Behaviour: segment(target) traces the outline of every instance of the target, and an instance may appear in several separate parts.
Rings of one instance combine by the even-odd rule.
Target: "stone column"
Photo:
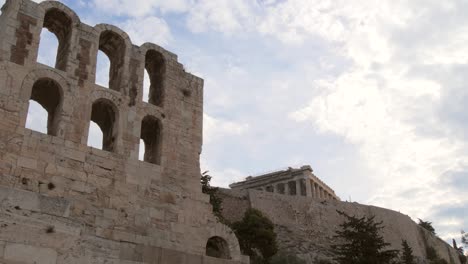
[[[288,182],[284,182],[284,187],[285,185],[284,190],[284,194],[286,195],[290,195]]]
[[[295,181],[296,185],[296,196],[301,196],[301,195],[300,180],[297,180]]]
[[[308,197],[312,197],[312,195],[311,182],[309,178],[307,176],[307,178],[303,180],[305,180],[306,190],[306,196]]]
[[[312,179],[310,182],[311,183],[312,195],[313,198],[317,198],[316,188],[315,183]]]
[[[320,185],[319,188],[319,199],[323,199],[324,198],[324,194],[323,189]]]

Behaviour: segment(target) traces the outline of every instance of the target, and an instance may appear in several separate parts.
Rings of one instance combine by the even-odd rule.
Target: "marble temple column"
[[[306,196],[308,197],[312,197],[311,183],[309,178],[308,180],[308,176],[305,180],[304,178],[305,182],[306,188]]]
[[[295,180],[296,188],[296,196],[300,196],[301,195],[300,180]]]
[[[318,198],[316,196],[316,189],[315,182],[312,180],[310,180],[311,188],[312,197],[314,198]]]

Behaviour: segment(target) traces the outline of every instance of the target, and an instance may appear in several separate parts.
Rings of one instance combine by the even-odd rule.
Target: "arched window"
[[[223,238],[215,236],[216,237],[212,237],[207,241],[206,248],[206,255],[212,257],[224,259],[231,259],[229,248],[228,244]]]
[[[161,155],[162,127],[159,120],[156,118],[151,116],[147,116],[142,120],[141,129],[141,138],[144,143],[144,150],[143,161],[155,164],[160,165],[161,159]],[[142,148],[141,144],[139,148]]]
[[[102,149],[108,151],[114,151],[117,135],[117,123],[118,117],[116,108],[114,104],[110,101],[106,99],[99,99],[94,102],[92,106],[91,121],[95,123],[100,129],[102,133]],[[92,127],[90,124],[90,133],[88,137],[92,136]],[[88,145],[90,141],[88,138]]]
[[[148,102],[158,106],[162,106],[164,97],[164,81],[166,68],[164,58],[162,54],[154,50],[150,50],[146,53],[145,62],[145,69],[148,75],[150,84],[149,87]]]
[[[54,81],[47,78],[43,78],[36,81],[33,86],[32,89],[30,100],[35,102],[38,104],[30,103],[28,111],[28,115],[26,121],[26,127],[40,132],[44,132],[44,130],[40,128],[45,126],[36,121],[46,120],[40,113],[31,110],[40,108],[37,106],[40,105],[44,109],[47,114],[47,129],[46,127],[47,134],[56,136],[58,131],[58,127],[60,116],[60,110],[62,99],[62,92],[60,86]]]
[[[71,31],[72,27],[72,21],[69,16],[62,11],[56,8],[48,9],[45,14],[39,49],[39,61],[51,66],[55,63],[55,68],[64,71],[66,70],[68,56],[70,48]],[[46,29],[55,35],[58,42],[49,34],[43,29]],[[55,50],[57,53],[53,53]]]
[[[124,39],[118,34],[112,31],[108,30],[101,33],[99,41],[99,50],[103,52],[109,59],[110,63],[109,72],[109,83],[108,88],[116,91],[120,91],[123,71],[124,67],[125,47],[126,47]],[[99,69],[97,69],[97,73],[99,73]]]

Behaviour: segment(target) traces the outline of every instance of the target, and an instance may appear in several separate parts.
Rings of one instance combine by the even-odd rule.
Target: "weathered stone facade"
[[[254,177],[250,176],[244,181],[234,183],[228,186],[234,190],[246,190],[250,189],[294,196],[305,196],[320,200],[340,200],[338,196],[335,194],[334,190],[313,174],[313,170],[308,164],[297,169],[289,167],[289,169],[272,172]]]
[[[386,242],[391,244],[390,248],[400,250],[402,239],[406,239],[419,263],[426,263],[426,247],[433,247],[439,255],[449,263],[454,264],[460,264],[457,253],[451,246],[419,226],[406,215],[390,210],[378,207],[334,200],[320,200],[302,196],[290,196],[255,190],[238,190],[220,189],[220,196],[223,200],[223,216],[229,221],[239,221],[247,209],[254,208],[263,212],[274,224],[280,250],[295,254],[308,263],[313,264],[320,260],[330,260],[334,256],[330,246],[336,243],[334,236],[336,231],[345,219],[337,213],[337,210],[345,212],[350,215],[363,216],[375,216],[377,221],[382,221],[385,227],[382,234]]]
[[[80,22],[79,16],[58,1],[46,1],[39,4],[29,0],[7,0],[0,15],[0,263],[80,264],[85,263],[248,263],[248,259],[241,256],[237,239],[230,229],[216,220],[206,195],[201,193],[199,158],[202,144],[203,80],[186,72],[175,55],[152,43],[135,46],[125,32],[112,25],[100,24],[93,27]],[[59,42],[55,69],[36,62],[41,31],[44,27],[56,35]],[[45,107],[48,114],[47,135],[25,128],[30,99]],[[97,50],[103,51],[111,61],[109,88],[95,85]],[[103,132],[103,150],[86,146],[90,121],[97,123]],[[148,104],[142,101],[143,77],[145,68],[150,75],[151,89]],[[138,161],[140,138],[145,142],[145,161]],[[204,256],[208,253],[225,259]]]

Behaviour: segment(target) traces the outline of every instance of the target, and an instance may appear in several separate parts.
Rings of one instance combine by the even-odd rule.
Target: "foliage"
[[[222,200],[218,195],[218,188],[216,187],[211,187],[210,182],[212,177],[208,174],[208,171],[206,171],[202,173],[201,178],[202,192],[209,195],[210,197],[210,204],[212,205],[214,214],[219,220],[223,220],[222,213]]]
[[[247,209],[242,220],[234,223],[232,227],[238,239],[242,253],[250,256],[252,260],[252,263],[270,263],[271,258],[277,253],[276,235],[274,231],[274,226],[272,222],[258,210],[254,209]]]
[[[402,240],[402,251],[401,264],[415,264],[415,257],[414,257],[412,248],[409,246],[406,240]]]
[[[461,233],[461,240],[465,247],[468,247],[468,232],[466,232],[462,230]]]
[[[433,234],[436,235],[435,230],[432,225],[432,222],[426,221],[422,221],[424,220],[419,219],[419,221],[418,225],[427,230]]]
[[[385,248],[391,244],[385,242],[379,231],[384,228],[382,222],[375,222],[375,217],[362,217],[360,218],[352,216],[340,211],[336,211],[341,215],[345,217],[345,221],[340,226],[342,230],[336,231],[335,239],[336,238],[344,243],[333,246],[333,250],[336,255],[334,259],[341,264],[373,264],[377,263],[382,264],[392,263],[398,254],[398,251],[394,250],[385,250]]]
[[[437,253],[435,249],[434,248],[429,246],[430,247],[426,247],[426,251],[427,259],[428,259],[430,264],[448,264],[448,262],[440,257]]]
[[[468,261],[468,260],[467,256],[465,256],[463,247],[464,246],[462,245],[468,246],[468,240],[467,242],[468,236],[467,232],[466,234],[462,229],[461,234],[461,236],[462,246],[458,247],[456,242],[454,238],[453,241],[453,245],[454,247],[457,251],[459,255],[459,259],[462,264],[466,264]]]
[[[291,253],[282,251],[280,251],[274,256],[273,256],[270,262],[270,264],[306,264],[306,262],[295,255]]]

